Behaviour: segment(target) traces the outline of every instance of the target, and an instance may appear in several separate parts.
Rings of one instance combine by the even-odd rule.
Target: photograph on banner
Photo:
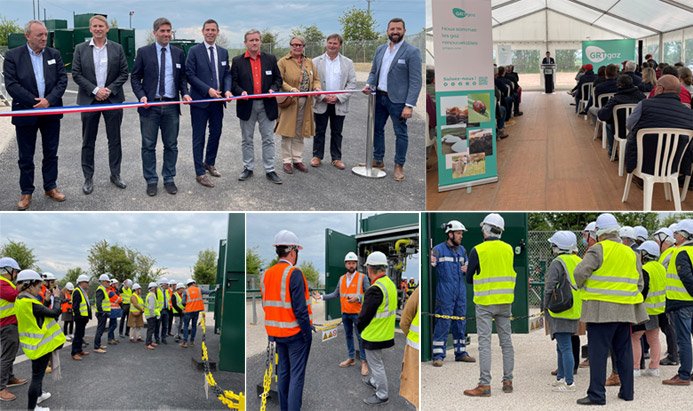
[[[526,213],[446,212],[421,215],[421,258],[421,408],[430,410],[479,409],[532,409],[536,404],[535,397],[506,395],[517,387],[524,392],[543,393],[541,404],[555,410],[576,404],[620,404],[624,394],[652,409],[669,409],[689,399],[685,395],[661,396],[663,388],[679,379],[675,368],[665,364],[678,364],[678,349],[672,335],[677,326],[664,315],[664,291],[668,290],[674,258],[683,282],[693,283],[690,260],[675,251],[690,249],[693,227],[692,213],[625,212]],[[616,361],[635,370],[635,378],[624,378],[625,371],[612,374],[608,359],[610,348]],[[654,383],[638,374],[663,375],[671,372]],[[592,395],[592,388],[602,383],[602,398]],[[487,407],[472,406],[476,397],[491,397],[482,400]],[[602,332],[614,335],[614,344],[599,337]],[[603,389],[605,381],[608,386],[619,381],[620,389]],[[674,298],[666,291],[667,314]],[[693,296],[693,288],[686,286],[684,294]],[[636,296],[623,301],[625,293]],[[682,308],[672,310],[676,318]],[[641,344],[641,337],[645,337],[649,345]]]
[[[419,291],[419,213],[324,213],[260,214],[248,213],[246,257],[246,336],[247,368],[246,391],[258,394],[248,397],[248,409],[282,409],[323,410],[327,402],[335,410],[367,409],[373,405],[382,405],[381,410],[413,410],[419,407],[419,321],[418,311]]]
[[[0,267],[1,307],[14,302],[14,314],[3,317],[2,346],[22,348],[3,357],[3,374],[9,377],[2,386],[3,409],[50,407],[54,409],[112,409],[115,397],[121,409],[202,409],[245,409],[244,287],[245,217],[242,213],[187,214],[176,213],[14,213],[0,213]],[[77,381],[99,381],[99,389],[87,389]],[[153,383],[158,387],[153,390],[143,389]]]
[[[295,210],[294,196],[302,198],[301,210],[419,210],[425,207],[424,143],[417,137],[425,134],[425,95],[422,91],[425,11],[423,1],[406,2],[396,8],[322,4],[301,0],[287,5],[269,0],[256,1],[252,7],[214,0],[204,9],[191,2],[175,2],[169,13],[153,0],[133,4],[103,3],[98,8],[84,9],[83,1],[65,0],[58,5],[34,2],[3,0],[2,17],[11,21],[8,47],[0,50],[4,62],[2,98],[12,104],[0,110],[0,175],[9,177],[0,181],[0,209],[57,211],[184,210]],[[37,106],[38,90],[30,73],[29,51],[45,50],[45,99]],[[37,153],[33,143],[40,131],[45,142],[43,152]],[[95,60],[92,51],[100,48],[103,55]],[[29,24],[27,35],[23,30],[32,18],[43,22]],[[161,48],[167,57],[160,66]],[[350,193],[361,192],[358,201]],[[394,50],[384,59],[385,49]]]

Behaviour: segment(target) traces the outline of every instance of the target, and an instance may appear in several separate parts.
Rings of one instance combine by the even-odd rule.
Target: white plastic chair
[[[601,126],[602,142],[602,148],[606,148],[606,123],[602,121],[597,117],[596,119],[593,140],[596,140],[599,134],[599,130]],[[609,99],[615,95],[615,93],[604,93],[599,95],[599,98],[593,98],[593,102],[596,108],[600,109],[607,103]],[[593,92],[594,95],[594,89]]]
[[[590,96],[592,95],[593,83],[589,82],[587,83],[583,83],[581,87],[581,98],[578,102],[577,109],[578,114],[583,111],[586,106]],[[587,120],[587,115],[585,115],[583,119]]]
[[[619,158],[618,175],[623,176],[625,156],[626,144],[627,139],[626,138],[627,133],[626,126],[626,121],[637,104],[621,104],[613,107],[612,114],[613,112],[614,126],[614,144],[612,148],[611,161],[614,161],[617,147],[619,151]],[[625,112],[622,125],[619,121],[618,112],[620,111]],[[620,137],[622,132],[623,138]]]
[[[690,109],[691,108],[691,104],[687,103],[682,103],[683,105]]]
[[[643,211],[651,211],[654,183],[665,183],[665,200],[671,201],[673,196],[673,200],[676,211],[681,211],[681,202],[678,187],[678,176],[681,162],[693,135],[693,130],[689,130],[670,128],[650,128],[639,130],[636,136],[637,152],[637,165],[635,170],[627,175],[622,202],[627,201],[633,175],[643,179]],[[643,158],[643,136],[657,134],[657,148],[654,153],[648,152],[648,156],[654,154],[654,174],[646,174],[642,172]],[[677,150],[682,153],[676,165],[674,161]],[[680,141],[683,136],[689,137],[686,142]],[[679,150],[680,145],[683,149]],[[674,169],[672,173],[672,164]]]

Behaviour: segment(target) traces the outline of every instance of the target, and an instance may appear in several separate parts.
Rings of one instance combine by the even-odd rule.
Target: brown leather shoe
[[[339,366],[343,368],[353,365],[355,365],[356,361],[352,358],[348,358],[348,359],[340,363]]]
[[[321,163],[321,159],[316,157],[313,157],[310,163],[311,166],[314,167],[319,167]]]
[[[332,163],[333,166],[341,170],[345,169],[345,164],[340,160],[333,160]]]
[[[589,359],[585,359],[584,361],[579,364],[579,368],[588,368],[590,366],[589,361]]]
[[[293,173],[293,169],[291,163],[284,163],[283,166],[283,171],[288,174],[292,174]]]
[[[207,176],[208,175],[202,175],[200,176],[196,176],[196,181],[202,185],[206,187],[212,188],[215,186],[214,185],[209,179]]]
[[[473,357],[467,354],[457,359],[454,360],[457,362],[465,362],[472,363],[476,362],[476,359]]]
[[[83,358],[79,355],[77,354],[72,356],[72,359],[75,360],[81,361]]]
[[[619,375],[612,372],[610,376],[607,378],[605,386],[620,386],[621,384],[620,380]]]
[[[106,353],[106,350],[100,349],[101,348],[97,349],[94,349],[93,352],[103,354],[101,353]]]
[[[677,373],[677,375],[676,375],[670,379],[664,380],[663,379],[662,384],[667,385],[678,385],[689,386],[690,384],[690,380],[685,380],[680,378]]]
[[[63,202],[66,198],[66,196],[56,188],[53,189],[45,192],[45,196],[49,197],[58,202]]]
[[[215,177],[221,177],[221,173],[219,173],[215,167],[216,166],[212,166],[205,164],[205,168],[209,173],[211,175]]]
[[[21,211],[25,210],[30,206],[32,195],[30,194],[23,194],[18,202],[17,207],[19,211]]]
[[[405,180],[405,176],[403,170],[403,166],[398,164],[395,164],[394,169],[394,180],[396,181],[400,181],[400,182]]]
[[[442,367],[444,363],[445,362],[441,359],[435,359],[437,360],[433,360],[432,365],[435,367]]]
[[[83,356],[89,355],[89,352],[83,351],[82,351],[77,354]]]
[[[368,364],[367,366],[367,361],[363,360],[361,362],[361,375],[363,376],[367,376],[369,373]]]
[[[504,382],[503,381],[502,391],[505,393],[512,393],[513,391],[513,389],[512,382],[508,381]]]
[[[551,375],[553,376],[557,376],[558,372],[557,368],[556,370],[552,371],[551,370]]]
[[[147,349],[154,350],[155,348],[151,345],[145,345],[146,350]]]
[[[375,168],[383,169],[383,171],[385,166],[383,161],[377,161],[373,160],[372,163],[372,167]],[[365,167],[366,165],[366,163],[359,163],[358,165],[361,167]]]
[[[23,385],[27,383],[29,381],[26,379],[20,379],[16,377],[7,383],[7,387],[14,387]]]
[[[0,392],[0,400],[3,401],[12,401],[16,399],[16,396],[11,393],[6,388],[1,391]]]
[[[301,162],[294,162],[293,165],[294,168],[297,169],[302,172],[306,172],[308,171],[304,164]]]
[[[490,397],[491,395],[491,390],[490,385],[480,385],[475,388],[471,390],[465,390],[463,393],[468,396],[477,397]]]
[[[185,342],[182,343],[178,345],[181,346],[183,348],[188,348],[188,344]]]

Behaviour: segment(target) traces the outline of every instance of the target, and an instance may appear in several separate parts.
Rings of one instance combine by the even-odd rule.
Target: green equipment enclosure
[[[432,357],[432,338],[434,322],[434,317],[423,313],[435,313],[435,308],[437,279],[435,274],[435,270],[430,264],[430,252],[435,245],[444,242],[447,238],[445,232],[441,227],[451,220],[458,220],[469,230],[464,233],[462,244],[468,255],[472,248],[483,241],[480,224],[488,213],[422,213],[422,221],[421,282],[422,288],[420,296],[421,300],[422,326],[421,357],[422,361],[430,361]],[[526,213],[498,213],[505,219],[505,229],[500,240],[512,245],[514,252],[513,268],[517,274],[514,301],[512,305],[512,316],[517,317],[526,317],[529,312],[528,300],[529,294],[528,260],[526,247],[528,223]],[[467,307],[466,316],[470,318],[466,323],[466,333],[476,333],[476,323],[474,319],[475,307],[473,301],[473,288],[472,284],[467,284]],[[527,319],[522,318],[512,321],[512,332],[517,333],[529,333],[529,323]],[[447,347],[453,346],[449,343]]]

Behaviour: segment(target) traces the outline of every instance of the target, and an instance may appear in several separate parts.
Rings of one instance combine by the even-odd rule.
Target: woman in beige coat
[[[275,127],[275,133],[282,135],[282,146],[283,168],[287,174],[293,174],[293,167],[303,172],[308,172],[302,160],[304,142],[303,138],[309,138],[315,134],[314,120],[312,108],[314,99],[311,95],[301,97],[292,97],[290,106],[283,108],[279,107],[279,117]],[[295,36],[290,40],[291,51],[277,62],[283,82],[282,87],[282,92],[296,92],[321,91],[320,82],[317,71],[311,59],[305,56],[304,51],[306,40],[300,36]]]
[[[143,301],[141,297],[141,286],[138,284],[134,284],[132,289],[133,291],[130,301],[131,306],[127,324],[131,328],[130,342],[134,343],[138,341],[144,341],[141,337],[141,329],[144,325],[143,312],[144,310]]]
[[[419,350],[406,343],[405,347],[401,373],[400,378],[400,395],[411,403],[418,409],[419,405]],[[400,327],[406,336],[409,333],[413,319],[417,315],[419,307],[419,291],[420,287],[417,287],[407,301],[403,309],[400,322]]]

